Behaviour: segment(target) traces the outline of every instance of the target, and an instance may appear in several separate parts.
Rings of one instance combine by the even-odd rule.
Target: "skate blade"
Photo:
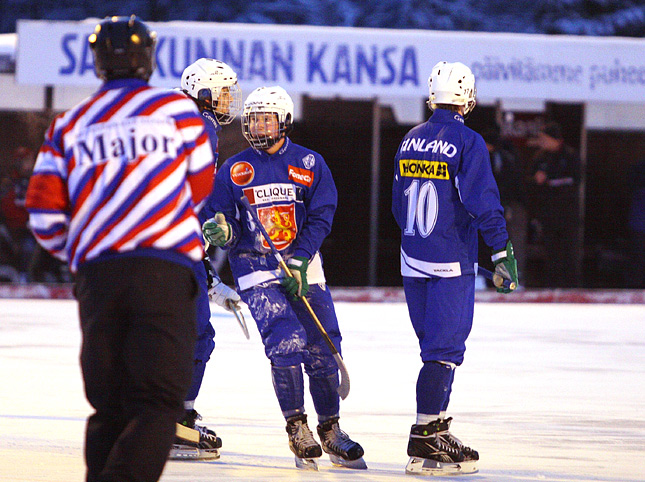
[[[314,471],[318,471],[318,467],[317,463],[315,459],[311,459],[301,458],[296,456],[295,459],[296,467],[300,469]]]
[[[169,455],[169,460],[215,460],[220,458],[220,453],[218,449],[201,449],[193,447],[173,445]]]
[[[411,457],[405,469],[406,474],[413,475],[449,476],[472,474],[478,472],[477,461],[465,461],[457,463],[446,463],[440,462],[430,459],[425,459],[417,457]]]
[[[367,470],[367,465],[362,457],[358,459],[354,460],[346,460],[334,454],[329,454],[329,457],[333,465],[352,469],[359,470]]]

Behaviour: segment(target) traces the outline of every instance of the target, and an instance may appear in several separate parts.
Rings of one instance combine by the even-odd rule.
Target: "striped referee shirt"
[[[73,108],[56,117],[46,132],[28,188],[26,203],[30,216],[30,226],[38,242],[55,257],[69,263],[72,273],[85,262],[121,255],[148,255],[160,257],[189,266],[203,257],[200,225],[196,215],[211,192],[215,169],[213,152],[201,117],[194,103],[180,92],[151,87],[144,81],[137,79],[119,79],[106,82],[97,92]]]

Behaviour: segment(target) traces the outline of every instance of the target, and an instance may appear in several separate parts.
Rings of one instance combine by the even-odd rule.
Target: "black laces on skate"
[[[346,451],[355,444],[344,431],[341,430],[338,423],[333,423],[329,429],[325,430],[324,425],[320,434],[323,444],[331,448],[336,452],[341,451]]]
[[[338,418],[333,418],[319,425],[318,432],[325,452],[334,454],[348,460],[355,460],[363,456],[363,450],[361,446],[350,438],[344,431],[340,429],[338,422]]]
[[[290,443],[291,448],[298,457],[305,458],[319,456],[320,447],[314,438],[312,433],[306,421],[306,416],[300,416],[298,417],[287,421],[287,425],[286,429],[289,435]]]
[[[452,417],[449,417],[441,422],[438,427],[438,436],[445,442],[456,449],[461,451],[467,459],[478,460],[479,456],[477,451],[465,445],[456,437],[449,431],[450,422],[452,421]]]

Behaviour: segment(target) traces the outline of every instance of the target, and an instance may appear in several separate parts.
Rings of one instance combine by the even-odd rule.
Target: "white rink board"
[[[632,482],[645,480],[645,310],[642,305],[514,304],[478,303],[464,366],[457,369],[449,415],[454,416],[453,432],[467,444],[481,452],[480,473],[451,480],[503,482],[540,481],[564,482],[583,481]],[[223,439],[222,459],[211,462],[168,462],[162,482],[251,481],[389,481],[419,480],[403,474],[408,431],[414,420],[414,389],[420,365],[416,340],[403,303],[340,303],[336,306],[344,338],[343,351],[352,382],[349,398],[341,404],[341,427],[366,448],[367,473],[334,468],[323,457],[318,474],[295,469],[270,379],[269,365],[249,313],[245,312],[252,339],[247,342],[232,316],[213,305],[217,344],[196,408]],[[71,300],[0,300],[0,371],[4,383],[0,403],[0,477],[3,482],[68,482],[84,480],[83,445],[84,419],[92,412],[83,395],[78,359],[80,337],[76,303]],[[314,421],[312,402],[307,394],[306,405]]]

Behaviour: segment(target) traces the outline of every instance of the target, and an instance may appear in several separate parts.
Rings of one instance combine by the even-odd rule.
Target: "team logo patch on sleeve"
[[[309,154],[303,158],[302,161],[305,168],[310,169],[315,165],[315,157],[313,154]]]
[[[247,162],[241,161],[234,164],[231,168],[230,173],[231,179],[233,183],[239,186],[247,185],[253,180],[254,176],[254,169],[252,165]]]
[[[313,183],[314,175],[313,171],[308,170],[299,168],[289,165],[288,168],[289,180],[306,186],[311,187]]]
[[[435,161],[411,159],[401,159],[399,162],[400,174],[405,177],[411,177],[433,179],[449,179],[448,164],[442,161]]]

